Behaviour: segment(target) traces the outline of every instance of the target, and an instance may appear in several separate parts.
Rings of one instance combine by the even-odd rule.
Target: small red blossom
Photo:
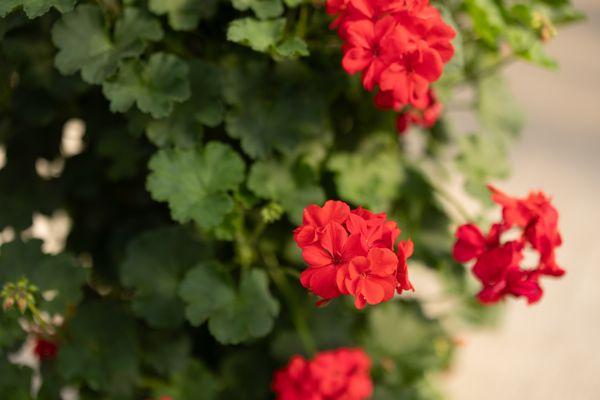
[[[411,122],[425,128],[431,128],[440,116],[442,107],[429,86],[442,76],[444,65],[454,56],[454,49],[451,42],[456,34],[453,28],[444,22],[438,10],[426,0],[327,0],[327,12],[336,17],[331,27],[337,29],[339,37],[344,41],[342,48],[343,52],[342,67],[350,74],[361,73],[363,86],[369,91],[379,88],[375,101],[378,108],[391,109],[400,112],[397,122],[398,133],[404,133]]]
[[[565,271],[555,263],[555,248],[561,245],[562,241],[558,228],[558,213],[546,195],[540,192],[532,193],[526,198],[522,199],[511,197],[489,185],[493,201],[502,206],[502,220],[492,226],[488,234],[484,235],[478,227],[472,224],[466,224],[459,227],[455,235],[457,239],[453,249],[453,258],[462,263],[476,260],[472,268],[474,276],[482,283],[483,287],[477,296],[482,303],[495,303],[510,295],[516,297],[525,297],[530,304],[539,301],[543,292],[538,280],[544,276],[561,276]],[[539,264],[533,268],[522,267],[523,253],[527,248],[539,253]],[[501,242],[502,234],[512,229],[518,229],[521,235],[515,240]]]
[[[388,220],[385,213],[376,214],[361,207],[351,210],[345,202],[329,200],[321,207],[312,204],[304,210],[303,224],[294,231],[295,241],[302,251],[302,255],[308,266],[301,274],[300,280],[302,285],[325,301],[344,295],[353,295],[356,307],[361,309],[367,304],[376,304],[391,299],[395,292],[401,293],[405,290],[414,290],[408,278],[408,268],[406,260],[412,255],[414,245],[409,241],[400,241],[396,251],[396,242],[401,232],[396,223]]]
[[[412,125],[417,125],[427,129],[433,127],[440,117],[443,110],[443,105],[438,101],[437,97],[432,89],[429,89],[427,96],[427,103],[422,109],[416,108],[411,108],[399,114],[396,120],[396,129],[399,134],[403,134],[407,132],[408,128]]]
[[[55,358],[58,352],[58,346],[55,342],[42,338],[38,338],[35,343],[34,352],[38,359],[42,361]]]
[[[372,396],[373,386],[370,375],[371,361],[367,354],[362,349],[340,348],[341,349],[320,352],[311,361],[299,356],[292,357],[287,366],[276,372],[273,379],[272,388],[276,395],[276,400],[363,400]]]

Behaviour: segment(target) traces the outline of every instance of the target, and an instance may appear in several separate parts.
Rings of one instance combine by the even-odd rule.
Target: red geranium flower
[[[349,74],[362,73],[363,86],[370,91],[380,87],[375,100],[377,107],[404,112],[397,119],[398,132],[404,132],[411,122],[430,129],[440,116],[442,108],[430,88],[430,84],[438,80],[442,73],[444,64],[452,58],[455,51],[451,42],[455,35],[453,28],[444,22],[438,10],[429,4],[429,0],[327,0],[327,13],[337,16],[331,27],[338,29],[338,35],[344,41],[342,65]]]
[[[295,230],[295,241],[302,250],[302,255],[308,266],[301,274],[300,280],[302,285],[324,300],[329,300],[344,294],[349,294],[355,297],[355,303],[358,308],[362,308],[367,304],[376,304],[390,299],[396,290],[400,293],[404,290],[414,290],[409,280],[406,259],[412,255],[413,246],[411,242],[400,242],[396,251],[396,242],[401,232],[396,223],[388,220],[385,213],[376,214],[360,207],[351,211],[344,202],[329,201],[322,207],[311,205],[305,208],[303,224]]]
[[[351,260],[345,278],[345,285],[349,293],[353,293],[355,297],[355,306],[359,309],[364,308],[366,304],[377,304],[392,298],[398,283],[397,282],[396,274],[398,265],[398,258],[391,250],[383,248],[374,248],[368,252],[368,257],[358,256]]]
[[[272,386],[278,400],[364,400],[372,395],[373,387],[370,375],[371,362],[368,356],[360,349],[341,348],[341,349],[319,352],[312,361],[299,356],[293,356],[288,365],[275,373]]]
[[[502,221],[493,225],[485,237],[479,228],[472,224],[465,224],[458,228],[455,235],[457,239],[453,249],[453,257],[460,262],[476,261],[473,267],[473,273],[483,286],[477,297],[483,303],[494,303],[509,295],[526,298],[529,303],[537,302],[544,293],[538,281],[544,275],[558,276],[564,274],[564,270],[555,263],[555,248],[561,245],[561,238],[558,228],[558,213],[550,203],[549,198],[540,192],[531,194],[525,199],[513,198],[490,186],[493,200],[502,206]],[[539,264],[533,268],[522,267],[523,253],[527,248],[539,254]],[[512,229],[519,229],[521,234],[517,239],[502,243],[502,233]]]
[[[424,128],[430,128],[434,126],[438,120],[443,110],[443,106],[437,99],[437,97],[432,89],[429,89],[427,96],[427,103],[425,107],[421,109],[413,107],[401,113],[397,116],[396,125],[397,132],[401,134],[406,133],[411,124],[415,124],[423,127]],[[384,94],[388,92],[380,92]]]

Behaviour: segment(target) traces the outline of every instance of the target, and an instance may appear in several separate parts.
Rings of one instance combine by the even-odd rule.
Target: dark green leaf
[[[272,18],[277,17],[281,15],[283,11],[283,6],[281,0],[232,0],[233,7],[240,11],[245,11],[249,9],[253,10],[258,18],[263,19]]]
[[[120,268],[121,281],[123,285],[134,288],[135,294],[132,305],[133,311],[154,327],[175,327],[184,321],[183,306],[177,295],[178,287],[186,272],[199,260],[207,256],[205,247],[200,243],[192,239],[186,231],[177,227],[170,227],[149,231],[139,236],[130,243],[127,249],[126,259]]]
[[[322,204],[325,199],[325,195],[321,187],[317,186],[315,182],[298,182],[293,175],[290,167],[275,161],[260,161],[253,164],[249,174],[247,185],[250,190],[259,197],[279,202],[295,223],[300,223],[302,216],[302,210],[309,204]]]
[[[74,259],[69,254],[49,255],[43,254],[41,250],[41,240],[31,240],[25,243],[18,239],[12,242],[3,245],[0,249],[0,287],[9,282],[15,282],[24,277],[39,288],[42,295],[47,294],[46,298],[51,299],[40,301],[38,307],[51,313],[64,313],[68,306],[77,304],[82,297],[81,288],[86,279],[87,271],[80,267],[76,266]]]
[[[254,269],[242,273],[239,291],[234,301],[229,304],[211,317],[209,321],[209,329],[218,341],[224,344],[235,344],[255,338],[266,336],[273,329],[274,319],[279,313],[279,303],[271,294],[268,287],[268,277],[264,271]]]
[[[28,17],[32,19],[41,16],[50,10],[50,8],[54,8],[63,13],[67,12],[72,10],[77,0],[3,0],[0,4],[0,17],[4,17],[9,13],[18,7],[22,7]]]
[[[212,373],[203,365],[197,361],[193,361],[188,364],[186,369],[176,374],[168,384],[161,384],[158,388],[154,390],[154,394],[155,398],[160,398],[163,396],[167,396],[173,399],[182,400],[214,400],[218,399],[218,384]]]
[[[197,326],[205,322],[208,318],[233,301],[235,297],[235,292],[227,278],[222,266],[209,262],[198,265],[186,275],[179,289],[179,295],[187,304],[185,312],[187,318],[193,326]]]
[[[201,137],[203,129],[202,125],[213,127],[218,125],[223,121],[224,107],[221,97],[221,73],[217,66],[201,61],[194,61],[189,64],[190,70],[190,77],[191,97],[185,102],[177,105],[169,117],[151,122],[147,128],[147,135],[152,142],[158,146],[174,145],[178,147],[191,147],[196,145]]]
[[[200,19],[213,16],[217,8],[219,0],[204,0],[200,1],[196,0],[149,0],[149,9],[154,13],[160,15],[168,14],[169,23],[173,29],[185,31],[195,29]]]
[[[69,381],[76,382],[82,380],[91,388],[106,394],[107,398],[123,400],[132,398],[133,386],[139,376],[138,347],[135,322],[121,307],[105,300],[89,303],[79,307],[74,318],[70,320],[66,327],[65,338],[61,345],[57,360],[60,373]]]
[[[56,56],[55,63],[60,72],[64,74],[72,74],[80,70],[84,80],[89,83],[101,83],[116,72],[121,60],[139,56],[144,50],[148,41],[156,41],[161,39],[163,34],[159,22],[138,9],[130,8],[125,9],[123,15],[115,24],[114,35],[110,35],[105,27],[105,20],[101,9],[93,5],[80,5],[72,12],[63,16],[55,25],[52,30],[52,38],[59,51]]]
[[[139,61],[130,61],[123,64],[115,78],[103,84],[103,92],[110,101],[110,107],[113,112],[125,112],[135,103],[141,111],[151,114],[154,118],[162,118],[171,114],[176,103],[180,103],[188,99],[190,95],[190,90],[188,76],[189,69],[185,63],[175,56],[163,53],[154,53],[146,64]]]

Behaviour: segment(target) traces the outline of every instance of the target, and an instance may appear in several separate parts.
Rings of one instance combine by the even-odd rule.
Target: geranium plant
[[[523,296],[530,304],[542,299],[542,280],[564,274],[555,257],[561,242],[557,211],[546,194],[534,191],[526,198],[509,196],[489,184],[508,176],[507,151],[523,123],[502,77],[502,69],[513,60],[553,69],[557,64],[543,49],[562,25],[582,18],[567,0],[1,0],[0,5],[0,241],[0,397],[8,399],[158,399],[162,400],[259,399],[301,400],[439,399],[434,376],[451,365],[457,327],[492,321],[499,303]],[[442,313],[432,313],[412,273],[429,270],[452,307]],[[447,184],[464,181],[464,193],[481,203],[480,212],[468,212]],[[454,130],[455,111],[471,113],[479,123],[474,133]],[[37,227],[61,219],[64,227],[43,235]],[[32,360],[24,367],[14,356],[19,350]],[[486,220],[491,207],[497,212],[497,223]],[[524,262],[534,253],[534,266]]]

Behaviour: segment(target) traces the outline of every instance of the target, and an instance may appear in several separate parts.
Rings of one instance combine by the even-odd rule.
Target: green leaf
[[[322,204],[325,199],[325,194],[322,188],[314,182],[300,182],[292,173],[290,166],[272,160],[270,161],[258,161],[253,164],[249,174],[247,185],[250,190],[256,195],[261,198],[279,202],[290,216],[293,222],[300,223],[303,209],[309,204]]]
[[[500,8],[494,0],[466,0],[465,3],[467,7],[467,10],[471,17],[475,33],[488,44],[492,46],[496,46],[499,38],[502,34],[505,28],[505,23]]]
[[[481,200],[489,203],[489,192],[485,186],[493,179],[503,179],[508,177],[509,171],[507,150],[504,143],[488,135],[475,134],[467,136],[460,137],[459,145],[460,151],[456,161],[458,169],[465,175],[465,186],[467,191]]]
[[[243,18],[232,21],[229,25],[227,32],[227,40],[247,46],[258,52],[265,52],[278,43],[282,39],[285,27],[285,19],[281,18],[273,20],[260,21],[252,18]]]
[[[223,389],[220,394],[219,400],[261,400],[268,399],[270,395],[270,387],[272,379],[272,368],[266,361],[258,362],[256,360],[264,360],[264,354],[261,350],[256,348],[248,349],[241,349],[237,348],[223,358],[219,370],[220,382]]]
[[[185,370],[192,357],[192,342],[190,337],[185,332],[175,333],[172,331],[158,330],[154,330],[143,336],[144,342],[142,349],[142,355],[144,363],[151,367],[152,370],[165,377],[171,377]]]
[[[305,41],[298,37],[293,37],[286,40],[282,43],[276,46],[275,51],[276,55],[282,58],[295,58],[309,55],[308,47]]]
[[[221,399],[218,395],[218,382],[214,376],[204,365],[197,361],[193,361],[188,364],[186,369],[174,375],[173,379],[168,384],[159,384],[157,388],[153,391],[154,398],[163,398],[163,396],[179,400],[212,400]]]
[[[482,131],[488,132],[495,135],[499,138],[517,136],[523,128],[524,120],[523,114],[511,93],[509,87],[501,76],[494,75],[480,80],[477,89],[477,109]]]
[[[184,321],[183,305],[177,294],[178,287],[186,272],[199,260],[206,256],[206,251],[202,244],[192,239],[186,231],[178,227],[168,227],[146,232],[134,239],[128,246],[125,260],[120,268],[121,281],[123,285],[134,288],[135,294],[132,304],[132,308],[135,313],[146,320],[152,327],[176,327]]]
[[[218,125],[223,121],[224,107],[221,97],[221,72],[217,66],[200,60],[189,63],[191,96],[186,102],[177,105],[170,116],[159,120],[155,120],[148,124],[147,133],[149,139],[158,146],[174,145],[178,147],[193,147],[199,142],[203,132],[203,125],[214,127]]]
[[[241,157],[227,145],[214,141],[208,143],[203,150],[189,149],[161,150],[154,155],[148,164],[151,172],[147,182],[147,187],[155,200],[168,202],[174,219],[182,223],[193,221],[202,227],[208,229],[216,227],[222,222],[225,215],[233,209],[233,200],[228,192],[236,190],[244,179],[245,171],[245,165]]]
[[[235,58],[229,67],[224,86],[224,99],[233,106],[226,116],[226,130],[231,137],[240,139],[243,150],[253,158],[263,158],[275,149],[289,154],[297,151],[299,147],[314,138],[327,143],[331,137],[331,131],[329,127],[328,112],[329,90],[316,79],[299,63],[280,63],[273,69],[268,68],[266,64],[261,62],[246,61],[241,63]]]
[[[187,304],[185,311],[186,316],[192,325],[198,326],[205,322],[208,318],[233,301],[235,297],[235,291],[231,286],[224,271],[223,267],[215,263],[202,263],[187,273],[179,289],[179,295]]]
[[[335,181],[337,190],[341,198],[349,200],[356,204],[380,211],[389,211],[392,203],[398,196],[400,185],[403,180],[404,175],[402,159],[397,145],[389,135],[377,135],[373,134],[353,153],[337,153],[332,156],[327,164],[327,168],[335,173]]]
[[[268,277],[264,271],[254,269],[249,271],[243,271],[240,284],[239,291],[234,301],[229,304],[211,317],[209,321],[209,328],[214,337],[222,344],[236,344],[250,339],[263,337],[273,329],[274,319],[279,314],[279,303],[271,294],[268,287]]]
[[[102,300],[85,304],[79,307],[75,315],[66,326],[65,338],[61,343],[57,361],[60,373],[69,381],[83,380],[91,389],[105,393],[107,398],[123,400],[132,398],[134,385],[139,376],[138,347],[135,320],[125,313],[121,306],[106,300]]]
[[[364,346],[375,359],[382,357],[391,357],[396,366],[397,373],[404,375],[404,379],[408,378],[421,371],[429,371],[442,368],[447,362],[450,356],[450,344],[449,339],[437,321],[428,319],[423,316],[417,304],[394,302],[389,302],[379,306],[371,311],[368,316],[367,323],[368,331],[364,338]]]
[[[240,11],[245,11],[251,8],[259,19],[264,19],[279,17],[283,12],[283,5],[281,0],[232,0],[233,7]]]
[[[0,17],[4,17],[9,13],[18,7],[22,7],[28,18],[32,19],[41,16],[50,10],[50,8],[54,8],[63,13],[67,12],[72,10],[77,0],[3,0],[0,4]]]
[[[522,59],[545,68],[556,69],[558,66],[557,62],[545,52],[544,45],[541,41],[537,33],[527,29],[519,27],[511,27],[506,29],[505,33],[508,41],[515,55]]]
[[[55,59],[55,63],[60,72],[66,75],[75,73],[80,70],[83,80],[89,83],[101,83],[106,79],[115,74],[121,60],[139,56],[145,49],[148,41],[157,41],[162,39],[163,33],[159,22],[142,11],[134,8],[125,8],[122,16],[115,24],[114,32],[112,36],[105,27],[105,21],[103,13],[99,7],[92,5],[80,5],[72,12],[63,16],[54,26],[52,30],[52,38],[54,43],[59,49]]]
[[[14,312],[4,312],[0,313],[0,358],[4,353],[3,349],[9,348],[15,345],[19,342],[24,342],[26,335],[25,331],[21,327],[18,321],[19,314],[15,309]]]
[[[20,366],[10,363],[5,354],[0,357],[0,392],[4,398],[12,400],[32,400],[30,390],[33,370],[31,368],[24,366]]]
[[[200,19],[212,17],[216,12],[219,0],[204,0],[200,1],[196,0],[150,0],[148,4],[150,11],[158,15],[162,15],[167,14],[169,23],[173,29],[183,31],[192,30],[196,28]]]
[[[176,103],[180,103],[188,99],[190,95],[190,90],[188,76],[189,70],[187,64],[175,56],[163,53],[154,53],[146,64],[136,60],[123,63],[115,79],[103,83],[103,92],[110,101],[110,107],[113,112],[126,112],[135,102],[141,111],[151,114],[155,118],[165,117],[172,113]]]
[[[52,314],[57,313],[64,314],[68,306],[76,305],[82,297],[81,288],[86,281],[87,271],[81,267],[77,267],[73,258],[69,254],[47,255],[41,252],[41,240],[31,240],[25,243],[18,239],[12,242],[3,245],[0,249],[0,287],[9,282],[15,282],[24,277],[37,287],[43,295],[47,293],[48,300],[41,300],[38,305],[39,308]]]

